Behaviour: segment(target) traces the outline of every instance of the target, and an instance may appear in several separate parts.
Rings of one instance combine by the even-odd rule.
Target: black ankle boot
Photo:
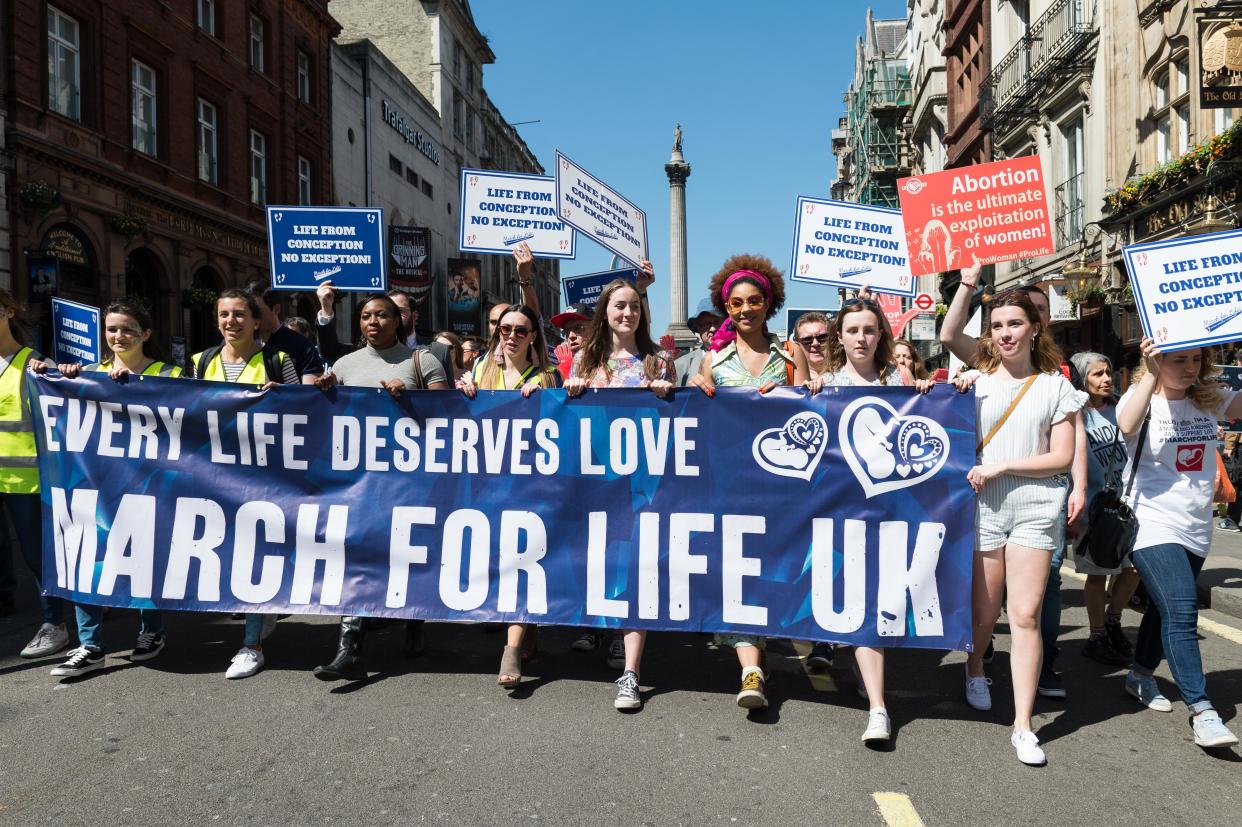
[[[328,664],[315,667],[312,674],[322,681],[348,680],[353,681],[364,680],[367,676],[364,662],[361,656],[361,631],[353,629],[342,629],[339,641],[339,647],[335,658]]]

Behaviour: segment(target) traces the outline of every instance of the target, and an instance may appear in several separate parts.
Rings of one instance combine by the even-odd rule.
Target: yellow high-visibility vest
[[[22,347],[11,359],[0,375],[0,493],[17,494],[39,493],[39,480],[33,423],[24,375],[27,364],[34,353],[29,347]]]
[[[179,366],[158,361],[154,361],[140,373],[145,376],[163,376],[176,378],[183,376],[183,369]],[[88,365],[84,369],[89,371],[108,372],[114,367],[114,362],[110,361]]]
[[[270,380],[282,381],[281,373],[288,356],[284,353],[266,354],[261,348],[249,360],[237,380],[238,383],[263,385]],[[196,378],[211,381],[228,381],[223,367],[222,348],[218,347],[195,354],[191,357]],[[270,377],[267,362],[270,357],[274,369],[278,368],[277,375]],[[201,364],[206,360],[206,365]]]

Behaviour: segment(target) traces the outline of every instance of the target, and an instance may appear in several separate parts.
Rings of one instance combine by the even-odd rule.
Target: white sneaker
[[[279,619],[278,614],[266,614],[264,618],[260,634],[260,641],[266,640],[274,630]]]
[[[34,637],[20,653],[21,658],[39,658],[54,654],[69,646],[69,634],[64,625],[57,626],[49,623],[43,623]]]
[[[1150,710],[1162,712],[1171,712],[1173,707],[1168,698],[1162,695],[1153,676],[1140,674],[1130,671],[1125,678],[1125,691]]]
[[[1029,730],[1014,731],[1011,737],[1011,743],[1015,749],[1019,761],[1029,766],[1044,766],[1047,762],[1047,758],[1039,743],[1038,738]]]
[[[992,707],[992,701],[989,687],[992,683],[991,679],[984,676],[977,677],[971,676],[967,671],[966,678],[965,691],[967,703],[973,708],[980,711],[989,711]]]
[[[263,668],[265,660],[262,652],[243,646],[233,658],[225,676],[228,679],[240,679],[252,676]]]
[[[1218,748],[1238,745],[1238,739],[1225,725],[1217,712],[1211,709],[1191,718],[1195,745],[1206,748]]]
[[[889,741],[891,734],[891,723],[888,713],[882,709],[874,709],[869,712],[868,725],[862,736],[863,743]]]

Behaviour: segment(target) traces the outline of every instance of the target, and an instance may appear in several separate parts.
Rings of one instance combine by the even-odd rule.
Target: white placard
[[[649,257],[646,218],[643,211],[557,150],[555,185],[557,213],[565,222],[596,241],[618,256],[636,266]]]
[[[464,168],[461,169],[460,198],[459,249],[464,252],[509,253],[522,242],[527,242],[534,256],[548,258],[575,258],[575,234],[573,228],[558,217],[556,206],[556,186],[554,177]]]
[[[1077,304],[1070,301],[1069,295],[1070,289],[1066,284],[1050,284],[1048,286],[1048,295],[1050,314],[1050,318],[1052,322],[1078,320],[1080,316],[1080,310]]]
[[[804,196],[798,196],[791,270],[793,280],[857,289],[865,283],[872,291],[914,297],[917,285],[911,272],[901,211]]]
[[[937,338],[936,325],[936,320],[934,316],[919,316],[911,320],[909,327],[910,337],[912,341],[935,341]]]
[[[1122,248],[1137,308],[1144,330],[1162,352],[1242,340],[1242,230],[1223,232],[1130,246]]]

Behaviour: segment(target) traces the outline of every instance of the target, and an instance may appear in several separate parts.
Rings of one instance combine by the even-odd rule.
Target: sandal
[[[498,679],[498,684],[502,687],[508,689],[514,688],[520,683],[522,674],[521,661],[519,654],[519,647],[506,645],[503,651]]]

